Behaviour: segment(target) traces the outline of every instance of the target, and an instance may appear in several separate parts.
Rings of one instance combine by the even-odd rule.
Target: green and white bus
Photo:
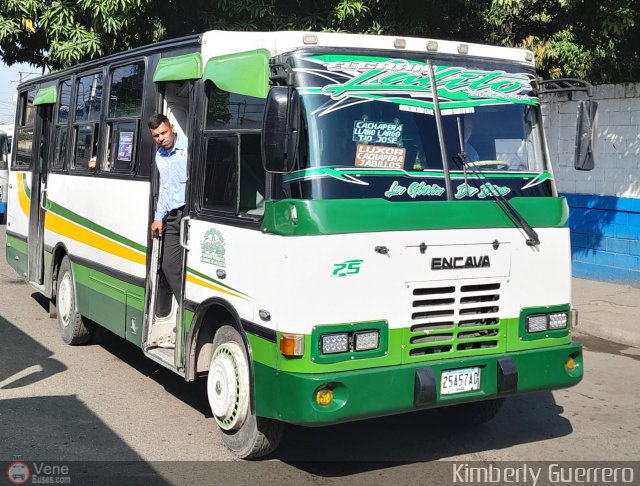
[[[43,76],[20,85],[10,174],[6,252],[8,261],[32,285],[51,300],[64,342],[81,345],[98,325],[138,345],[146,356],[191,381],[206,375],[208,400],[225,444],[241,458],[262,456],[277,447],[285,423],[318,426],[443,406],[456,422],[478,423],[492,418],[506,396],[575,385],[583,377],[582,346],[572,341],[571,264],[567,201],[557,194],[541,123],[539,92],[532,53],[523,50],[427,39],[310,32],[212,32],[135,49]],[[145,121],[156,112],[166,113],[178,131],[188,136],[189,180],[181,236],[184,258],[182,294],[173,299],[159,270],[162,244],[148,235],[159,186],[153,163],[155,149]]]

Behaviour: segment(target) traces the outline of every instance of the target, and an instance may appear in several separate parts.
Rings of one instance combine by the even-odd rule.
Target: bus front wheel
[[[247,353],[241,336],[233,327],[226,325],[217,330],[213,343],[213,352],[207,380],[207,395],[215,419],[219,427],[222,440],[226,447],[239,457],[247,459],[261,457],[275,450],[281,440],[284,424],[277,421],[256,416],[251,410],[251,386]]]
[[[65,256],[60,265],[57,281],[56,298],[57,315],[61,336],[64,342],[71,345],[84,344],[90,340],[93,328],[92,323],[78,313],[74,279],[69,258]]]

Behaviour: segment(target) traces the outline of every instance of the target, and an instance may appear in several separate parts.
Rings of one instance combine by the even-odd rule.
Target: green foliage
[[[495,0],[480,13],[491,27],[486,39],[489,43],[529,48],[536,54],[537,69],[546,77],[580,77],[596,82],[615,82],[640,80],[640,67],[637,62],[638,56],[638,44],[629,42],[631,37],[637,40],[639,34],[640,0],[609,0],[605,3],[591,0]]]
[[[7,63],[26,62],[40,66],[61,67],[136,45],[137,29],[135,22],[140,20],[143,0],[5,0],[0,5],[0,54]]]
[[[426,0],[418,3],[407,0],[189,0],[1,0],[0,5],[0,55],[6,63],[25,61],[35,65],[57,68],[144,44],[213,29],[254,31],[287,30],[319,30],[449,39],[528,48],[536,54],[537,67],[542,75],[554,77],[569,76],[586,78],[593,82],[640,81],[640,0],[610,0],[603,2],[587,0]]]

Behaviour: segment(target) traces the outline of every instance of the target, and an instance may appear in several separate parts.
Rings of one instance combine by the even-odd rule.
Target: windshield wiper
[[[474,161],[467,160],[467,155],[464,149],[462,130],[460,117],[457,117],[457,126],[460,151],[454,159],[458,159],[462,166],[464,173],[466,187],[468,188],[467,177],[467,167],[471,168],[474,176],[486,183],[482,186],[487,188],[489,193],[500,207],[514,223],[526,233],[527,237],[526,244],[529,246],[538,246],[540,242],[538,234],[528,223],[513,206],[494,186]]]

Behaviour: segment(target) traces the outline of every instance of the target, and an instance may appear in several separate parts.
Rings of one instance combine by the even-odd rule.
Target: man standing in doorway
[[[164,233],[164,244],[162,262],[162,271],[177,301],[180,298],[183,250],[180,244],[180,223],[185,203],[185,199],[187,179],[187,164],[188,142],[186,136],[175,132],[173,126],[165,115],[159,114],[150,117],[148,125],[152,136],[158,147],[155,158],[156,165],[160,178],[160,190],[153,221],[150,228],[152,238],[157,237]]]

